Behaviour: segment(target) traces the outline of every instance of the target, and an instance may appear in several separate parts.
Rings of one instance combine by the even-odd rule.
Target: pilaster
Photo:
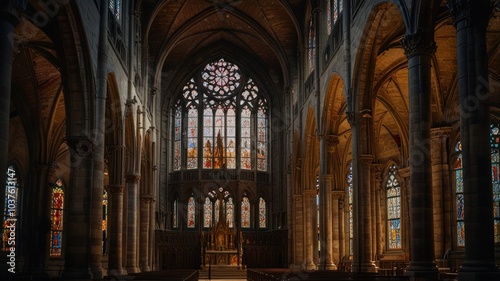
[[[149,271],[151,270],[150,262],[149,257],[149,249],[151,245],[149,236],[150,228],[151,201],[152,202],[154,198],[150,195],[142,195],[140,202],[140,233],[139,262],[140,268],[142,272]]]

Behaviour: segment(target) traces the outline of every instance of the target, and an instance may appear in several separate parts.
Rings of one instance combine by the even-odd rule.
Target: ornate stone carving
[[[92,155],[94,148],[94,144],[90,139],[82,138],[77,138],[73,139],[68,139],[67,143],[70,147],[72,152],[81,157],[89,157]]]
[[[447,138],[450,136],[451,132],[451,127],[440,127],[436,128],[431,128],[431,139],[434,139]]]
[[[107,189],[111,194],[123,194],[124,186],[120,185],[109,185],[108,184]]]
[[[471,13],[470,6],[470,2],[467,0],[449,0],[446,4],[448,8],[453,19],[453,24],[456,26],[457,23],[465,19],[467,27],[470,23],[470,17]]]
[[[325,138],[329,153],[330,152],[334,151],[333,150],[339,143],[338,135],[325,135]]]
[[[138,183],[140,179],[140,175],[138,174],[127,174],[129,175],[125,175],[125,179],[126,183],[132,183],[136,184]]]
[[[416,55],[433,55],[436,51],[436,44],[434,40],[434,35],[432,31],[424,30],[425,29],[420,29],[415,33],[405,35],[401,42],[404,49],[405,54],[408,59]]]
[[[353,112],[347,112],[345,113],[348,121],[351,126],[355,125],[356,119],[356,114]]]

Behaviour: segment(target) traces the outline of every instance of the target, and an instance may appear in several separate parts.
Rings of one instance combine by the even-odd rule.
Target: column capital
[[[127,174],[126,176],[125,174],[125,179],[126,183],[132,183],[136,184],[138,183],[140,179],[140,175],[138,174]]]
[[[471,20],[475,20],[473,22],[482,24],[482,27],[486,28],[490,17],[492,15],[493,9],[490,5],[494,5],[487,2],[491,1],[476,1],[472,4],[470,0],[448,0],[446,4],[453,20],[453,23],[456,27],[459,22],[464,22],[466,27],[471,26]]]
[[[146,203],[155,202],[155,200],[154,196],[150,194],[145,194],[147,195],[141,195],[140,199],[141,201]]]
[[[109,185],[108,184],[107,189],[111,194],[115,194],[119,195],[124,193],[123,192],[124,186],[122,185]]]
[[[343,199],[345,195],[346,192],[343,190],[334,190],[336,191],[332,191],[332,198],[335,199]]]
[[[372,110],[367,108],[368,109],[363,109],[359,111],[361,117],[366,118],[372,118]]]
[[[404,168],[400,168],[399,167],[398,172],[402,178],[406,179],[410,177],[410,168],[408,167],[402,167]]]
[[[356,113],[354,112],[346,112],[345,114],[349,124],[352,126],[354,126],[356,123]]]
[[[373,162],[374,156],[369,154],[364,154],[359,156],[359,159],[363,165],[371,165]]]
[[[433,55],[436,51],[436,43],[434,40],[434,34],[433,30],[419,29],[415,33],[407,34],[404,37],[401,41],[401,45],[403,46],[405,54],[408,59],[416,55]]]
[[[446,138],[450,136],[451,132],[451,127],[437,127],[435,128],[431,128],[431,139],[437,139]]]

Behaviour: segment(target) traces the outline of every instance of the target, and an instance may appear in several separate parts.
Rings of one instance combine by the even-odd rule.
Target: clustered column
[[[110,212],[112,215],[109,219],[109,247],[108,270],[108,276],[114,276],[123,274],[122,253],[122,244],[123,210],[123,192],[124,186],[120,185],[109,185],[108,190],[110,194],[111,209]]]
[[[433,195],[434,213],[434,240],[435,254],[437,261],[443,257],[447,247],[444,238],[449,236],[444,235],[447,229],[450,229],[450,225],[446,224],[449,220],[445,220],[445,216],[446,212],[440,211],[448,209],[446,205],[450,200],[444,200],[445,196],[444,190],[448,190],[449,173],[447,140],[451,132],[451,127],[431,128],[431,142],[432,164]],[[443,267],[443,264],[438,264],[438,267]],[[451,232],[446,234],[451,235]]]
[[[459,272],[459,280],[500,280],[500,275],[495,260],[491,166],[489,136],[489,109],[488,102],[490,95],[488,80],[488,56],[486,36],[486,32],[491,12],[491,0],[450,0],[447,4],[454,21],[457,37],[458,88],[460,103],[460,137],[462,148],[463,184],[464,188],[465,255],[465,259]]]
[[[151,270],[150,266],[149,257],[150,238],[149,234],[150,230],[150,223],[151,203],[153,200],[152,196],[141,196],[140,213],[140,251],[140,268],[142,272]]]
[[[127,193],[128,197],[127,216],[127,263],[126,267],[127,273],[135,273],[139,272],[137,257],[138,241],[137,229],[138,225],[138,183],[141,175],[135,174],[129,174],[125,176],[126,181]]]
[[[411,261],[406,274],[411,276],[411,280],[418,280],[425,277],[429,280],[437,280],[438,274],[434,258],[432,183],[430,141],[431,115],[431,61],[436,49],[433,30],[419,29],[417,32],[405,35],[402,42],[408,61],[410,119],[409,123],[410,155],[410,182],[411,190],[410,213],[412,246],[411,251]]]
[[[306,236],[305,246],[306,260],[305,268],[308,270],[316,269],[316,265],[314,263],[314,241],[317,241],[316,235],[315,235],[317,227],[316,228],[316,223],[313,219],[314,215],[313,214],[313,209],[315,212],[315,202],[316,190],[309,189],[304,191],[304,208],[305,218],[303,227],[305,228]]]

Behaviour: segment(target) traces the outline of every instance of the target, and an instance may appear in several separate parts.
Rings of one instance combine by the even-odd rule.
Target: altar
[[[219,219],[216,225],[211,227],[208,231],[201,233],[201,241],[202,262],[201,260],[202,267],[206,267],[210,265],[224,265],[241,266],[242,248],[241,242],[243,241],[242,237],[242,233],[234,228],[230,228],[222,207],[219,210]],[[223,198],[221,197],[217,199],[221,201],[221,205],[224,203]]]

